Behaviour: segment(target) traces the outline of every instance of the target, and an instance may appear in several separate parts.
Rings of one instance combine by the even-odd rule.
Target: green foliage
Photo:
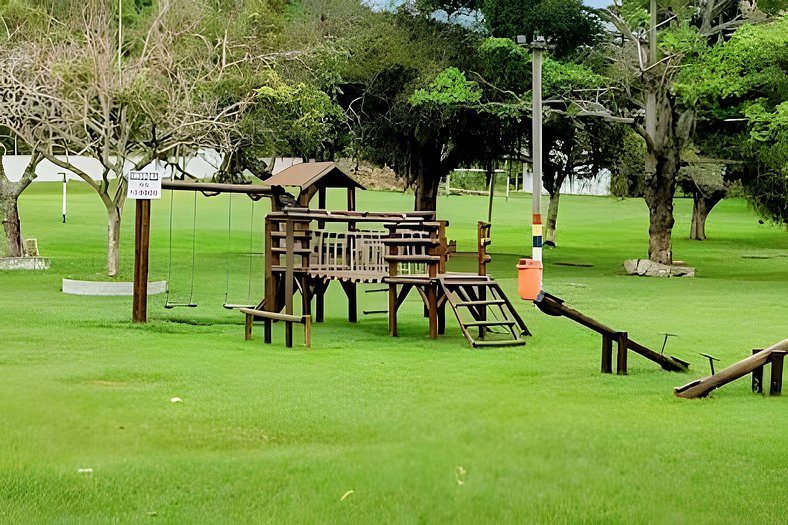
[[[709,116],[714,119],[731,118],[734,123],[717,127],[737,138],[723,154],[727,156],[734,154],[746,161],[748,169],[732,171],[740,179],[751,201],[762,215],[778,222],[788,220],[788,188],[786,184],[788,157],[788,83],[788,16],[785,15],[769,23],[743,26],[726,42],[713,48],[683,69],[675,88],[688,104],[694,104],[704,117]],[[736,121],[742,119],[744,123],[736,125]]]
[[[518,45],[510,38],[498,38],[492,37],[483,40],[479,47],[479,72],[499,88],[517,93],[522,93],[530,88],[531,78],[531,55],[528,49]]]
[[[57,42],[69,42],[72,34],[50,14],[48,5],[31,0],[2,0],[0,4],[0,43],[13,41],[20,42],[30,42],[46,40]]]
[[[749,106],[745,113],[748,120],[749,139],[745,143],[743,149],[745,154],[755,160],[757,172],[744,180],[744,187],[754,205],[760,214],[776,222],[788,222],[788,101],[775,106],[770,112],[760,101]]]
[[[564,96],[569,97],[577,90],[584,90],[600,88],[606,86],[609,81],[606,77],[596,73],[586,66],[582,64],[571,62],[554,60],[548,56],[544,58],[543,69],[543,88],[545,96],[554,97]]]
[[[422,105],[441,106],[448,106],[460,104],[465,105],[471,105],[479,102],[482,94],[477,82],[467,80],[464,73],[454,67],[449,67],[443,71],[432,81],[427,89],[417,89],[408,99],[410,104],[415,107]]]
[[[277,74],[272,72],[266,84],[257,90],[258,103],[254,112],[254,118],[260,126],[272,130],[267,136],[270,154],[278,156],[300,156],[304,158],[321,158],[330,157],[334,150],[338,135],[339,126],[344,122],[344,113],[340,107],[334,103],[330,96],[313,85],[301,82],[292,84],[280,78]]]
[[[646,157],[646,147],[642,138],[633,131],[629,130],[624,135],[621,145],[617,150],[611,170],[611,194],[618,197],[642,197],[644,189],[644,168]]]
[[[489,163],[517,142],[512,124],[520,120],[523,113],[518,97],[495,85],[496,78],[487,75],[496,68],[480,49],[482,41],[479,35],[462,27],[401,11],[395,14],[381,13],[371,18],[368,24],[348,42],[351,57],[343,74],[341,102],[357,125],[354,129],[354,153],[374,162],[391,166],[405,180],[417,186],[418,206],[432,206],[438,182],[448,171],[464,163]]]
[[[556,46],[554,52],[557,57],[566,56],[581,46],[592,45],[601,39],[602,29],[600,21],[578,0],[484,0],[480,6],[485,17],[485,21],[492,36],[504,38],[513,38],[517,35],[524,35],[529,41],[537,34],[544,36]]]
[[[694,26],[686,22],[679,24],[673,24],[667,29],[659,32],[658,37],[661,51],[667,55],[678,55],[682,57],[695,57],[704,54],[708,49],[708,44],[706,39],[702,37],[698,29]]]
[[[619,9],[619,14],[627,24],[633,31],[638,28],[649,28],[650,17],[648,7],[648,0],[623,0]]]
[[[724,101],[736,103],[758,96],[764,96],[777,103],[788,98],[788,16],[784,16],[773,22],[760,25],[746,25],[738,29],[727,42],[713,47],[697,61],[687,65],[682,71],[675,85],[675,90],[691,103],[696,102],[706,107],[712,107],[720,104]]]
[[[763,143],[768,142],[781,142],[788,143],[788,102],[784,102],[774,107],[772,111],[768,111],[762,100],[749,105],[745,111],[745,116],[748,118],[750,127],[750,137],[755,141]]]

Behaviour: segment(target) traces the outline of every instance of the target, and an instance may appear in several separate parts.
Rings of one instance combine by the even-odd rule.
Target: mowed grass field
[[[698,268],[694,279],[647,279],[624,275],[622,260],[647,256],[647,209],[641,200],[563,196],[556,249],[545,251],[544,288],[576,308],[659,351],[665,331],[674,334],[665,351],[691,362],[690,374],[668,373],[637,355],[630,355],[628,376],[599,374],[599,337],[566,319],[548,317],[517,297],[515,263],[530,252],[530,195],[495,198],[491,274],[501,282],[533,333],[526,347],[471,350],[451,317],[444,337],[430,341],[416,294],[400,310],[400,338],[388,337],[385,316],[361,316],[357,324],[346,323],[344,298],[337,284],[330,287],[326,323],[314,325],[312,349],[304,349],[297,329],[295,349],[284,348],[281,325],[274,328],[274,345],[264,345],[259,327],[252,342],[244,342],[242,314],[222,308],[229,280],[229,302],[255,302],[262,293],[262,219],[270,204],[264,198],[252,211],[247,197],[219,198],[197,198],[194,308],[164,309],[164,295],[150,297],[148,325],[131,324],[131,298],[69,296],[61,293],[61,278],[104,279],[106,216],[97,195],[70,183],[68,223],[61,224],[59,184],[39,183],[22,195],[21,208],[25,237],[37,237],[42,254],[52,259],[49,272],[0,272],[0,520],[5,523],[749,523],[785,524],[788,506],[788,399],[751,394],[748,377],[728,385],[701,401],[674,398],[672,388],[709,373],[702,351],[719,357],[718,369],[788,336],[788,234],[784,228],[760,223],[743,200],[725,200],[710,214],[705,242],[688,241],[691,200],[677,199],[674,257]],[[192,262],[192,195],[175,195],[171,301],[188,302]],[[439,201],[439,215],[451,221],[448,233],[462,251],[475,251],[475,223],[487,217],[485,197],[451,197]],[[153,205],[151,280],[168,278],[169,195]],[[408,210],[413,196],[366,191],[358,196],[359,207],[370,210]],[[128,204],[123,224],[123,281],[132,275],[133,205]],[[360,293],[360,310],[385,309],[385,293]],[[476,258],[459,256],[449,262],[450,271],[474,271]],[[559,265],[566,262],[594,264],[591,268]]]

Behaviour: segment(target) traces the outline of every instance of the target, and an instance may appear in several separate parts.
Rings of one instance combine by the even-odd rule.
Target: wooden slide
[[[686,385],[674,388],[674,393],[677,397],[690,398],[705,397],[713,390],[748,374],[772,361],[773,375],[776,371],[774,367],[778,360],[772,358],[779,356],[779,363],[782,364],[782,358],[788,351],[788,338],[753,355],[709,377],[696,380]],[[780,365],[779,376],[783,373]]]

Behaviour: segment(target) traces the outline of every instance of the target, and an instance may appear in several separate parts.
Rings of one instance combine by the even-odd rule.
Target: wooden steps
[[[512,326],[516,324],[516,322],[511,320],[505,320],[501,321],[493,320],[495,321],[486,320],[478,321],[464,322],[464,326]]]
[[[481,347],[499,347],[520,346],[524,346],[527,342],[523,339],[515,339],[513,340],[478,340],[473,342],[472,345],[474,348]]]
[[[525,344],[524,335],[531,335],[529,331],[498,283],[488,276],[460,275],[444,275],[438,278],[442,291],[453,311],[463,333],[472,347],[494,347],[521,346]],[[492,331],[492,327],[502,327],[503,331]],[[470,329],[478,329],[478,335],[471,333]]]
[[[499,299],[490,300],[464,301],[456,302],[456,306],[470,306],[493,305],[501,305],[506,304],[506,301]]]

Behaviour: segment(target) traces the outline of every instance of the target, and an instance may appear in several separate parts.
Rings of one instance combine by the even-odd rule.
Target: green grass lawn
[[[147,326],[131,324],[131,298],[76,297],[60,293],[61,278],[105,279],[105,210],[95,195],[72,184],[67,225],[60,222],[60,185],[40,183],[22,195],[21,208],[25,237],[35,237],[53,267],[45,272],[0,272],[0,522],[7,523],[282,523],[350,522],[553,523],[785,523],[788,507],[788,406],[785,399],[751,394],[748,377],[728,385],[704,400],[675,399],[671,389],[709,372],[700,352],[713,353],[723,367],[788,336],[788,235],[784,228],[760,224],[745,202],[731,199],[716,206],[707,223],[708,242],[688,241],[691,200],[677,199],[674,256],[697,268],[695,279],[649,279],[624,276],[622,260],[647,256],[647,209],[641,200],[563,196],[557,248],[545,252],[544,287],[574,307],[659,350],[664,331],[679,335],[668,342],[667,352],[691,362],[691,374],[669,373],[633,353],[628,377],[599,374],[599,337],[565,319],[548,317],[516,297],[516,259],[530,252],[530,195],[495,199],[491,273],[502,283],[534,335],[523,348],[472,350],[450,318],[445,336],[432,342],[415,293],[400,312],[400,338],[388,338],[385,316],[362,316],[358,325],[347,324],[341,289],[329,289],[326,323],[314,325],[312,350],[297,348],[285,349],[280,325],[274,327],[274,345],[264,346],[259,327],[252,342],[243,341],[242,314],[222,309],[229,266],[230,302],[247,302],[249,267],[253,269],[252,298],[262,294],[262,219],[269,202],[257,202],[253,218],[247,197],[234,197],[228,257],[228,197],[198,198],[195,292],[198,308],[164,310],[164,296],[151,296]],[[173,233],[172,300],[188,300],[191,268],[192,196],[176,195]],[[453,196],[439,201],[439,215],[452,221],[448,232],[462,252],[475,250],[475,222],[486,217],[486,198]],[[167,279],[169,197],[153,204],[151,279]],[[412,195],[368,192],[359,195],[359,207],[371,210],[410,210]],[[123,281],[132,275],[133,205],[128,205],[123,229]],[[361,309],[384,309],[385,294],[360,294]],[[473,271],[474,257],[452,258],[449,270]],[[559,266],[556,262],[592,263],[594,267]]]

